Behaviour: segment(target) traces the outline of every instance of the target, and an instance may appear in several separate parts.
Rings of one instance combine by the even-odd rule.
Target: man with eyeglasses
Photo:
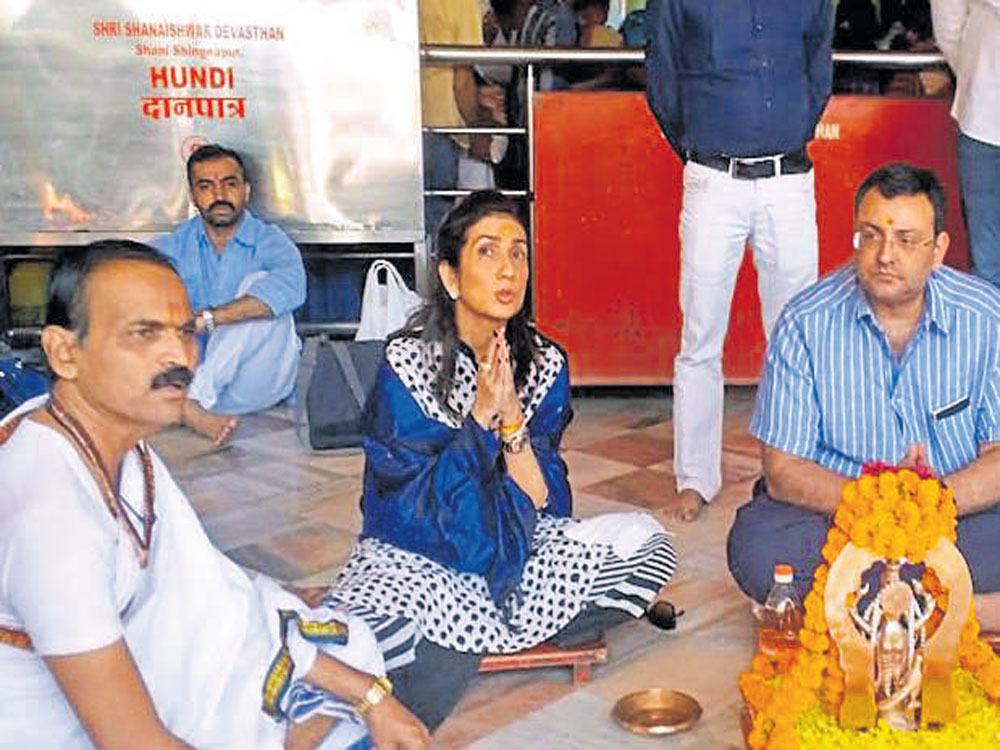
[[[781,314],[768,346],[765,368],[750,429],[762,445],[764,477],[755,486],[753,499],[739,510],[728,539],[729,568],[743,591],[758,602],[766,599],[776,561],[792,564],[799,593],[807,594],[844,481],[858,476],[867,462],[928,467],[952,487],[958,511],[957,544],[969,564],[977,597],[978,613],[984,628],[1000,626],[1000,592],[1000,532],[1000,291],[979,278],[942,265],[950,240],[944,228],[946,202],[943,188],[933,172],[897,162],[878,169],[866,178],[855,195],[854,261],[830,273],[792,299]]]

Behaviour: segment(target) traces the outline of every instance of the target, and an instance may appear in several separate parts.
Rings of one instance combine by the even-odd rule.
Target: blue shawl
[[[530,499],[507,474],[499,440],[467,414],[458,428],[428,416],[389,362],[382,364],[366,409],[365,469],[362,500],[363,522],[362,535],[376,537],[404,549],[415,552],[459,572],[483,575],[493,600],[502,607],[509,594],[517,589],[530,550],[538,512]],[[559,454],[560,439],[572,416],[567,365],[563,357],[562,367],[527,421],[531,444],[548,488],[547,513],[558,516],[569,516],[572,504],[566,466]]]

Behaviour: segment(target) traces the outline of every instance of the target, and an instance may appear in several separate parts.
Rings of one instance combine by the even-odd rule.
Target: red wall
[[[535,111],[536,214],[534,308],[539,327],[568,349],[574,384],[663,384],[672,381],[673,358],[679,349],[681,326],[677,297],[680,247],[677,227],[681,201],[681,165],[661,135],[642,94],[621,92],[561,93],[536,94]],[[967,268],[966,240],[959,210],[955,134],[947,100],[846,96],[832,98],[821,123],[822,137],[810,145],[815,164],[821,274],[850,258],[854,190],[868,172],[884,162],[902,159],[937,170],[950,197],[948,229],[953,239],[946,263]],[[735,291],[723,363],[727,382],[753,382],[758,378],[764,347],[754,269],[747,252]]]

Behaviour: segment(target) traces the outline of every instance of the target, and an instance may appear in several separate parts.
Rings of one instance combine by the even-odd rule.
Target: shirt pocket
[[[940,406],[931,409],[931,416],[934,421],[939,422],[958,416],[964,411],[968,410],[970,406],[970,399],[968,395],[964,395],[952,400],[948,400]]]
[[[930,404],[927,422],[928,428],[934,436],[934,441],[943,453],[941,460],[944,474],[963,465],[976,456],[978,450],[975,423],[975,410],[969,394],[951,394],[946,396],[941,395]]]

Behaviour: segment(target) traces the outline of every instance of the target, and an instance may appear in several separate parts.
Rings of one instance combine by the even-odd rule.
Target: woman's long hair
[[[484,217],[497,214],[511,216],[524,227],[520,209],[516,202],[493,190],[481,190],[472,193],[450,210],[442,222],[438,231],[436,252],[431,265],[431,295],[406,328],[405,333],[418,334],[424,340],[442,343],[442,360],[439,372],[434,382],[434,390],[443,408],[452,412],[447,400],[453,388],[457,349],[461,345],[455,321],[455,303],[448,294],[437,270],[439,262],[446,262],[457,271],[459,267],[461,251],[466,242],[469,229]],[[523,386],[528,374],[530,365],[537,353],[533,330],[528,321],[524,306],[506,324],[506,336],[515,362],[514,381],[517,388]]]

